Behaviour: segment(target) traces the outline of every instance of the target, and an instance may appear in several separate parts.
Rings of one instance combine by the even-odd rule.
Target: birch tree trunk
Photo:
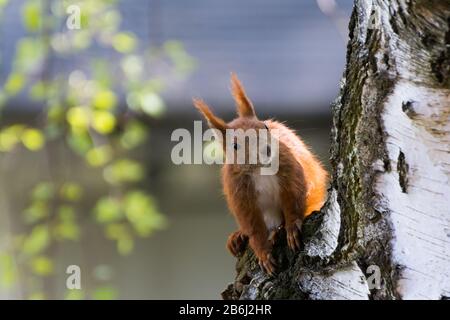
[[[303,229],[303,248],[298,254],[290,253],[282,240],[275,248],[279,272],[274,278],[263,274],[250,249],[238,260],[236,280],[222,294],[225,299],[443,299],[450,297],[450,0],[356,0],[349,27],[349,41],[347,50],[347,64],[341,86],[341,93],[333,105],[333,121],[331,158],[333,174],[327,202],[323,209],[306,220]]]

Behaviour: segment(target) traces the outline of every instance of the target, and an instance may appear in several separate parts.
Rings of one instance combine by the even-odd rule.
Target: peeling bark
[[[289,252],[284,241],[280,241],[274,249],[280,270],[275,277],[266,276],[260,269],[250,249],[237,261],[237,278],[222,294],[226,299],[444,299],[450,295],[450,0],[367,0],[356,1],[349,27],[349,41],[347,49],[347,64],[341,86],[341,93],[333,105],[333,118],[331,160],[333,173],[328,200],[322,210],[310,216],[303,225],[303,248],[296,254]],[[380,271],[381,280],[379,289],[371,287],[368,266],[376,266]]]

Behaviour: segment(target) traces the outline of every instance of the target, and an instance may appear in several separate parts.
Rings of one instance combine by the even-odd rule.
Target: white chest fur
[[[280,202],[280,188],[278,178],[276,175],[261,175],[255,173],[253,176],[253,180],[254,184],[257,194],[257,203],[261,212],[263,216],[264,221],[269,231],[276,228],[282,224],[282,214]]]

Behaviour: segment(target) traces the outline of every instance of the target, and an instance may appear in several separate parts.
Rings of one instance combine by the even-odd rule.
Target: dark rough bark
[[[417,212],[431,216],[433,212],[421,212],[415,202],[425,198],[415,197],[412,188],[427,190],[418,180],[428,174],[427,168],[431,165],[440,181],[450,180],[450,150],[444,143],[450,143],[450,0],[374,0],[370,1],[356,1],[349,27],[349,40],[347,50],[347,63],[339,95],[332,107],[333,117],[331,160],[333,170],[328,202],[321,211],[306,220],[303,229],[303,246],[299,253],[293,254],[287,248],[284,239],[277,244],[275,253],[279,266],[277,276],[270,277],[262,273],[250,249],[237,261],[237,278],[223,293],[224,299],[367,299],[432,298],[448,296],[449,282],[448,272],[430,282],[431,289],[420,292],[417,283],[405,281],[404,269],[415,270],[398,248],[404,248],[405,228],[405,223],[395,215],[392,193],[398,192],[406,197],[400,202],[409,209],[406,213],[411,220]],[[440,224],[429,225],[436,230],[450,230],[450,209],[445,211],[450,195],[445,188],[443,196],[430,194],[430,201],[440,201]],[[364,273],[370,265],[379,266],[381,273],[381,288],[370,290]],[[418,146],[409,150],[400,139],[411,132],[423,135],[429,133],[431,137],[417,142]],[[409,164],[421,148],[430,152],[441,152],[421,167],[420,162]],[[450,231],[445,239],[437,237],[441,259],[450,259]],[[391,126],[396,120],[395,111],[407,116],[398,120],[399,130]],[[426,229],[411,232],[423,241]],[[393,175],[398,181],[398,190],[388,182]],[[436,264],[437,269],[450,268],[450,262]],[[402,125],[412,128],[396,136],[395,130],[402,131]],[[425,250],[422,258],[426,264],[429,251]],[[393,156],[393,144],[397,153]]]

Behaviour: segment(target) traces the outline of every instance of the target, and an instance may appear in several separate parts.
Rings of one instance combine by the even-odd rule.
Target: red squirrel
[[[223,134],[223,146],[225,151],[226,129],[257,129],[267,129],[269,133],[277,131],[279,165],[278,172],[274,175],[261,175],[259,169],[261,164],[252,164],[224,163],[222,170],[222,183],[228,206],[235,218],[239,229],[230,235],[227,242],[227,248],[235,256],[240,255],[245,248],[247,241],[258,259],[260,266],[271,275],[275,270],[276,264],[271,252],[277,232],[284,226],[286,232],[288,245],[291,250],[297,250],[300,246],[299,234],[303,220],[314,211],[320,210],[325,200],[328,175],[320,162],[295,132],[283,124],[273,120],[259,120],[256,115],[255,110],[236,74],[231,74],[231,90],[236,104],[238,117],[229,123],[214,115],[206,103],[199,99],[193,100],[195,106],[203,115],[211,128],[216,129]],[[235,150],[237,145],[233,141]]]

